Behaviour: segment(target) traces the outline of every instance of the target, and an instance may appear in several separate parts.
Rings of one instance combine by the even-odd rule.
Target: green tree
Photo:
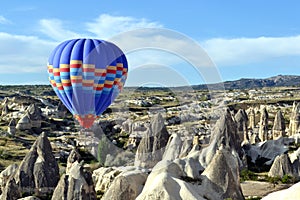
[[[104,136],[102,136],[102,137],[98,144],[98,152],[97,157],[98,155],[98,160],[100,163],[100,164],[104,166],[107,154],[109,153],[109,144],[107,138]]]

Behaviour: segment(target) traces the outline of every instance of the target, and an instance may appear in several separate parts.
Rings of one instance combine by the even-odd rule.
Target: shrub
[[[253,172],[247,169],[243,169],[240,174],[240,181],[243,182],[247,180],[254,180],[254,181],[258,180],[258,176]]]

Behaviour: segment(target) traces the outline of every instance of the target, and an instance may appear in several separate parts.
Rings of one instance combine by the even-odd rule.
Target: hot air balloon
[[[103,113],[106,109],[114,100],[118,95],[124,86],[127,76],[128,67],[127,60],[123,52],[113,43],[101,40],[93,39],[72,39],[61,43],[52,52],[48,60],[48,69],[49,79],[52,86],[57,95],[66,107],[75,117],[83,128],[90,128],[93,124],[96,118]]]

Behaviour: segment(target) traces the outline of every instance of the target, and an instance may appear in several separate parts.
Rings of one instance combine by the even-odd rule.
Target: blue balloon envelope
[[[118,96],[124,85],[127,77],[128,67],[127,60],[124,54],[117,46],[110,42],[94,39],[72,39],[59,44],[52,52],[48,60],[48,69],[49,79],[52,86],[57,95],[70,112],[71,112],[83,127],[87,128],[91,127],[97,116],[101,115],[114,100]]]

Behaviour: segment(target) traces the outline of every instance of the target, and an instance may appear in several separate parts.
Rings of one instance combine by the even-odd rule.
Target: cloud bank
[[[236,66],[245,64],[254,63],[270,60],[274,58],[289,56],[300,56],[300,34],[295,36],[287,37],[268,37],[246,38],[231,38],[233,39],[216,38],[210,39],[201,43],[210,56],[218,66]]]

